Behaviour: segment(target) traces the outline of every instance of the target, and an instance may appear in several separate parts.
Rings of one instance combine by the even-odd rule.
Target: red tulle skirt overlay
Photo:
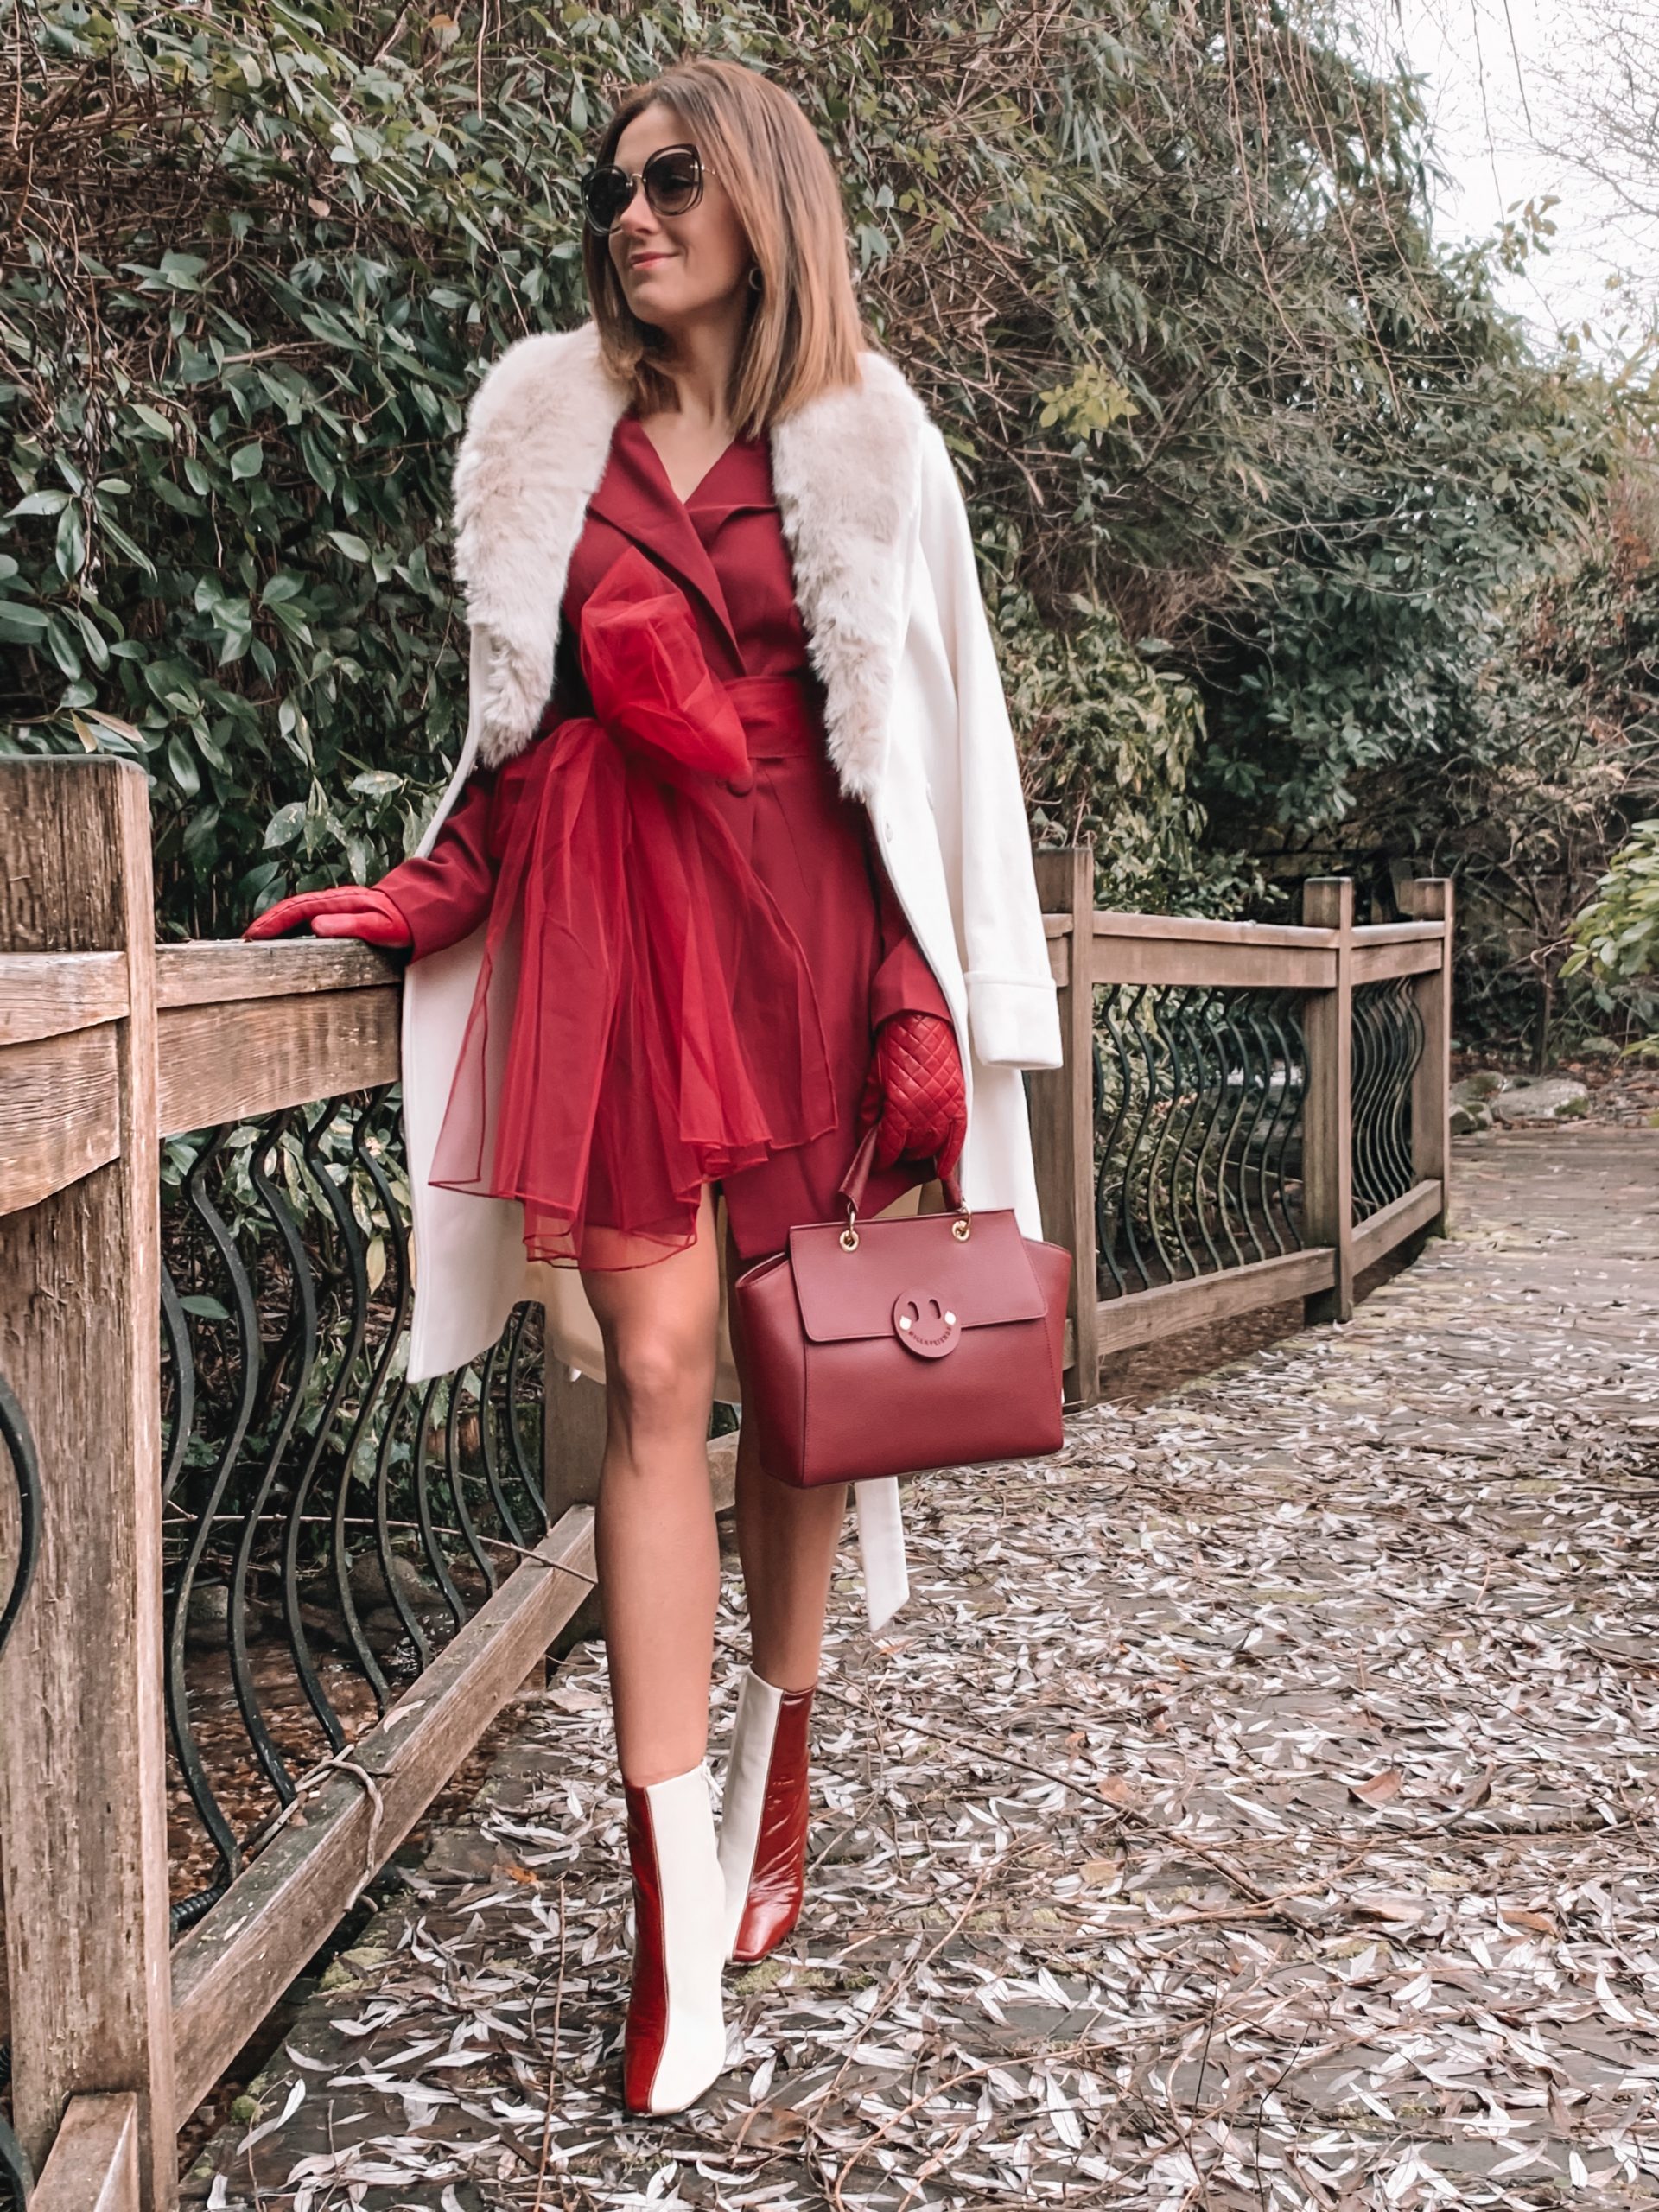
[[[529,1257],[602,1269],[645,1265],[693,1242],[702,1188],[835,1129],[838,1109],[811,971],[798,939],[734,826],[734,798],[748,788],[756,757],[823,747],[809,676],[713,677],[686,598],[659,569],[630,547],[586,600],[578,639],[593,714],[554,723],[497,779],[492,841],[500,855],[480,977],[430,1179],[444,1187],[522,1201]]]

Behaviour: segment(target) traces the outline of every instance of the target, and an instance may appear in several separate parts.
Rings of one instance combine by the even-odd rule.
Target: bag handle
[[[841,1237],[842,1247],[849,1252],[858,1248],[857,1212],[864,1202],[874,1164],[880,1124],[873,1123],[858,1147],[852,1163],[837,1190],[846,1205],[848,1219]],[[955,1173],[940,1172],[939,1176],[948,1206],[957,1216],[951,1230],[958,1242],[967,1243],[971,1234],[971,1213],[964,1200],[959,1179]]]

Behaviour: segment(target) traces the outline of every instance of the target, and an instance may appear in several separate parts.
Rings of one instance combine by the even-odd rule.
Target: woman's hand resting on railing
[[[308,927],[320,938],[351,938],[386,949],[408,949],[413,942],[411,931],[401,911],[388,895],[372,887],[344,887],[290,896],[277,902],[255,919],[244,932],[245,940],[267,940]]]
[[[880,1122],[874,1162],[884,1169],[901,1160],[934,1160],[941,1176],[952,1173],[960,1157],[966,1135],[966,1105],[963,1071],[952,1022],[938,1015],[918,1011],[900,1011],[882,1021],[876,1032],[874,1052],[861,1106],[861,1125]]]

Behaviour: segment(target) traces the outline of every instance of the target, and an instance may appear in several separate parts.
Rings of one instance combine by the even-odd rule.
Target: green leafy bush
[[[866,316],[933,407],[963,466],[1041,833],[1096,836],[1106,899],[1220,906],[1247,894],[1268,833],[1343,818],[1376,776],[1413,772],[1471,738],[1504,601],[1598,507],[1607,426],[1570,371],[1541,372],[1492,305],[1483,262],[1436,251],[1426,229],[1421,110],[1411,83],[1359,71],[1299,0],[1116,1],[1060,12],[1030,0],[963,19],[841,0],[789,10],[653,0],[619,15],[511,4],[456,15],[277,1],[191,11],[118,0],[29,0],[10,12],[17,125],[0,143],[12,252],[0,279],[0,457],[15,486],[0,524],[0,747],[125,751],[151,773],[163,925],[176,932],[223,933],[281,889],[377,874],[408,849],[460,747],[465,673],[445,533],[448,474],[467,396],[484,365],[520,333],[580,315],[575,180],[611,99],[683,49],[725,53],[778,72],[836,152]]]
[[[24,61],[36,219],[24,226],[27,261],[0,289],[0,431],[21,496],[7,517],[0,635],[11,644],[4,707],[16,747],[95,746],[142,757],[153,779],[161,905],[174,928],[222,932],[288,884],[373,876],[402,855],[460,738],[465,669],[442,535],[450,460],[477,359],[499,350],[537,309],[569,307],[572,234],[567,210],[525,199],[521,163],[569,170],[581,135],[562,69],[478,112],[468,55],[416,36],[408,54],[376,51],[376,18],[279,5],[200,14],[121,5],[30,10],[33,60]]]
[[[1572,932],[1576,948],[1567,965],[1571,974],[1588,968],[1607,983],[1622,983],[1659,976],[1659,819],[1638,822],[1598,886],[1596,899],[1575,921]]]

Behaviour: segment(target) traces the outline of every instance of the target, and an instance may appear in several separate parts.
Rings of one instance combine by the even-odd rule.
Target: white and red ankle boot
[[[623,2044],[623,2100],[630,2113],[666,2114],[694,2104],[724,2069],[727,2044],[721,1996],[724,1889],[716,1847],[707,1765],[701,1764],[685,1774],[648,1786],[625,1785],[635,1915],[632,1980]]]
[[[808,1818],[808,1732],[813,1691],[785,1692],[766,1682],[751,1669],[746,1672],[741,1689],[727,1775],[718,1851],[725,1881],[727,1952],[731,1960],[747,1965],[765,1958],[792,1931],[802,1912]]]

